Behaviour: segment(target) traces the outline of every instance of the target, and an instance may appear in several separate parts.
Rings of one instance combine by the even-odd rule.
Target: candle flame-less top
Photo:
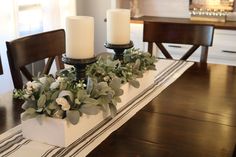
[[[128,44],[130,41],[130,10],[126,9],[111,9],[107,11],[107,42],[110,44],[121,45]]]
[[[85,59],[94,57],[94,19],[93,17],[85,16],[72,16],[66,18],[66,55],[68,58],[79,59]]]

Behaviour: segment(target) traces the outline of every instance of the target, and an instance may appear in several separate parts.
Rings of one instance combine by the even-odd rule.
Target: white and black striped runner
[[[0,136],[0,156],[5,157],[20,157],[24,156],[45,157],[53,157],[62,156],[60,157],[69,156],[85,156],[99,144],[114,131],[124,124],[127,121],[137,112],[142,108],[162,91],[173,82],[186,70],[194,63],[182,61],[163,60],[159,60],[157,64],[157,70],[159,70],[155,79],[155,83],[148,87],[139,95],[138,95],[119,110],[117,115],[113,118],[109,117],[88,132],[83,136],[67,147],[63,148],[49,145],[25,139],[22,136],[21,129],[20,125],[5,133]],[[164,67],[165,68],[159,68]]]

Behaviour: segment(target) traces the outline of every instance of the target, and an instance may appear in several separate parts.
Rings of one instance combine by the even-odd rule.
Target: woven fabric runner
[[[109,117],[107,118],[101,123],[82,137],[77,140],[73,143],[67,147],[63,148],[45,144],[23,138],[21,130],[21,124],[15,127],[0,135],[0,157],[24,157],[28,156],[39,157],[72,157],[76,156],[81,157],[85,156],[110,135],[114,131],[120,127],[126,122],[136,113],[146,105],[179,77],[194,63],[190,62],[183,61],[163,60],[158,60],[157,64],[156,62],[157,71],[154,83],[145,89],[141,94],[136,96],[134,99],[119,110],[117,115],[113,118]]]

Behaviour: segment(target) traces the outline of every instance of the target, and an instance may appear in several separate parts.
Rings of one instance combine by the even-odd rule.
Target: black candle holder
[[[125,49],[128,49],[133,47],[134,46],[132,41],[130,41],[130,43],[122,45],[110,44],[106,42],[104,45],[105,47],[109,49],[113,49],[115,53],[114,58],[114,59],[118,59],[122,61],[123,59],[123,54]]]
[[[73,65],[75,67],[76,73],[76,78],[77,82],[79,80],[85,80],[83,81],[87,82],[86,70],[86,66],[93,63],[97,61],[97,58],[96,57],[84,59],[74,59],[66,57],[66,56],[64,53],[62,56],[62,61],[66,64]]]

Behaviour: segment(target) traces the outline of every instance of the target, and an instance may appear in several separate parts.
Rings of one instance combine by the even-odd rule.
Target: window
[[[19,34],[20,36],[24,36],[30,34],[41,32],[43,31],[43,11],[42,6],[39,0],[18,0],[18,22]]]

